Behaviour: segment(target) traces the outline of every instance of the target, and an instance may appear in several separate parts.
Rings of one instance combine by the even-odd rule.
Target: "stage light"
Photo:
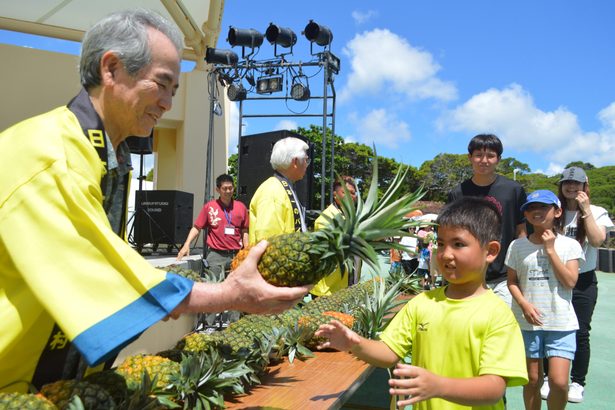
[[[310,90],[308,86],[307,79],[308,78],[304,75],[301,74],[294,77],[292,81],[291,92],[291,98],[297,101],[304,101],[310,99]]]
[[[230,85],[229,86],[227,90],[227,95],[230,101],[240,101],[244,100],[247,96],[247,91],[243,86],[241,83],[234,83]]]
[[[300,101],[304,101],[309,99],[310,97],[310,92],[309,88],[308,88],[302,84],[298,83],[296,83],[292,85],[291,90],[291,97],[295,100]]]
[[[314,42],[320,46],[326,46],[330,44],[333,40],[333,36],[331,31],[328,27],[318,24],[311,19],[306,26],[303,32],[305,36],[310,42]]]
[[[289,28],[283,28],[276,25],[271,22],[266,31],[265,35],[268,41],[272,44],[279,45],[286,48],[291,47],[296,43],[297,37],[295,33]]]
[[[322,53],[323,61],[325,61],[329,70],[333,72],[334,74],[338,74],[340,70],[340,59],[332,53],[330,51],[326,51]]]
[[[258,78],[256,84],[256,92],[259,94],[270,94],[274,92],[278,92],[282,90],[283,75],[273,75],[275,76],[262,77]]]
[[[263,42],[263,34],[258,31],[254,29],[238,29],[231,26],[228,33],[227,40],[231,46],[237,46],[248,47],[253,48],[260,47]]]
[[[210,64],[217,64],[236,65],[238,61],[238,55],[231,50],[212,48],[208,47],[206,50],[205,61]]]

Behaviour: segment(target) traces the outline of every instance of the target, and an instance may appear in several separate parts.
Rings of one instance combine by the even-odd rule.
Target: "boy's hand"
[[[390,388],[388,392],[392,395],[398,395],[403,397],[397,402],[397,408],[403,408],[408,405],[412,405],[421,401],[440,396],[439,389],[439,377],[425,369],[420,367],[398,363],[392,374],[397,378],[391,378],[389,381]],[[411,396],[406,398],[403,396]]]
[[[522,306],[523,315],[527,322],[532,325],[541,326],[543,324],[541,320],[542,314],[539,309],[537,309],[532,303],[527,303]]]
[[[315,333],[315,336],[328,339],[327,341],[317,346],[318,350],[329,348],[333,348],[339,351],[350,351],[353,346],[357,345],[360,341],[360,336],[337,320],[332,320],[327,324],[321,325]]]

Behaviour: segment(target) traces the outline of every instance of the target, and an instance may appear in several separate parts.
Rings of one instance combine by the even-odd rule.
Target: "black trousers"
[[[584,386],[586,377],[588,372],[590,357],[590,338],[591,322],[598,295],[597,278],[595,270],[580,273],[577,283],[573,291],[572,303],[579,323],[579,328],[576,333],[576,351],[571,370],[571,381]]]

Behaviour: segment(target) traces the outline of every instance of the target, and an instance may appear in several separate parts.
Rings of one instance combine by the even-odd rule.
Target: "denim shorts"
[[[561,357],[566,359],[573,360],[575,355],[576,347],[576,331],[560,331],[538,330],[522,330],[526,354],[526,358],[534,359],[556,357]]]

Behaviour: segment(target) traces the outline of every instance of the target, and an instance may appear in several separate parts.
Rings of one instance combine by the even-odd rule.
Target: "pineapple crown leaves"
[[[199,354],[183,356],[180,366],[180,373],[172,378],[172,383],[174,392],[160,402],[168,406],[174,402],[170,399],[174,397],[183,402],[183,409],[208,409],[213,407],[224,408],[224,393],[241,394],[244,390],[241,378],[252,371],[243,360],[225,360],[216,349],[211,348]]]
[[[417,226],[417,222],[408,220],[403,217],[415,208],[414,204],[425,194],[422,187],[413,193],[402,194],[404,186],[404,182],[408,172],[408,166],[400,166],[395,176],[382,197],[378,199],[378,157],[374,146],[374,156],[372,160],[372,178],[365,201],[358,195],[356,206],[344,183],[342,184],[345,194],[340,203],[341,213],[331,216],[323,215],[329,223],[321,230],[314,233],[316,239],[336,246],[331,251],[326,253],[327,257],[333,257],[333,253],[337,253],[337,260],[340,265],[352,254],[359,256],[374,268],[378,268],[378,259],[376,249],[390,249],[390,243],[382,243],[387,237],[402,236],[409,236],[408,227]],[[395,249],[400,246],[394,245]]]
[[[375,282],[374,287],[372,292],[365,295],[364,304],[359,308],[356,316],[358,322],[357,327],[363,336],[370,339],[376,339],[381,332],[385,329],[392,317],[395,309],[407,301],[397,299],[400,293],[400,288],[403,284],[403,280],[401,280],[388,287],[385,282]]]
[[[289,363],[292,363],[296,357],[301,360],[310,357],[314,357],[314,354],[304,344],[312,337],[313,333],[310,329],[299,326],[296,324],[292,327],[287,328],[284,337],[285,352],[288,356]]]

